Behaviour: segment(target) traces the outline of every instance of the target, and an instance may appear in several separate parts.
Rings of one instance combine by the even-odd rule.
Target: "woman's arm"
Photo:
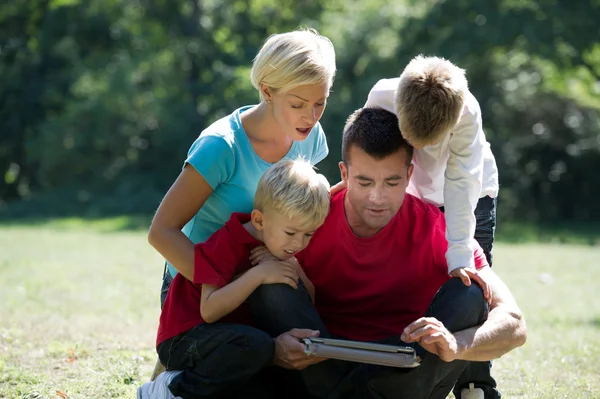
[[[149,243],[181,274],[188,280],[193,281],[194,273],[194,244],[181,230],[186,223],[194,217],[214,190],[196,169],[187,163],[182,171],[163,199],[153,219],[148,236]]]

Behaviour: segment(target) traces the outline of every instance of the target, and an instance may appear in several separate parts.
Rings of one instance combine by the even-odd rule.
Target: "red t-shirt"
[[[250,235],[242,225],[250,220],[250,215],[234,213],[226,224],[209,237],[207,241],[195,245],[194,281],[192,283],[180,274],[176,275],[169,289],[161,314],[157,337],[157,345],[204,322],[200,314],[201,288],[202,284],[216,285],[220,288],[232,281],[234,275],[247,271],[251,266],[249,261],[250,249],[263,244]],[[247,324],[251,324],[250,314],[247,307],[243,305],[219,321]]]
[[[316,289],[316,307],[330,333],[354,340],[371,341],[401,334],[406,326],[424,315],[437,291],[449,278],[445,255],[447,248],[445,217],[439,209],[407,194],[399,211],[383,229],[373,237],[359,238],[353,234],[346,219],[344,207],[345,190],[333,196],[330,212],[325,222],[315,233],[307,248],[298,254],[297,258]],[[475,264],[478,269],[488,264],[480,246],[475,242]]]

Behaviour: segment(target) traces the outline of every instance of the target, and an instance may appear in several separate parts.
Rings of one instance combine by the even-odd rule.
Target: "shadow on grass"
[[[548,223],[542,224],[522,223],[511,221],[504,222],[500,221],[498,224],[495,240],[500,242],[517,243],[529,243],[536,242],[566,244],[575,244],[595,246],[600,244],[600,227],[598,223],[592,222],[585,223],[581,222],[570,222]]]
[[[143,215],[130,215],[99,217],[32,217],[10,218],[0,219],[0,228],[19,227],[34,227],[58,229],[62,230],[89,229],[105,232],[132,231],[147,231],[150,225],[152,219],[152,215],[141,214]]]

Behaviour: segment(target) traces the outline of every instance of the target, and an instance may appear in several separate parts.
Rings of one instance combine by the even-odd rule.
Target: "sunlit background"
[[[596,1],[511,1],[467,0],[439,1],[269,0],[235,1],[145,0],[131,1],[26,0],[5,2],[0,6],[0,214],[3,218],[34,216],[94,216],[151,213],[180,170],[188,148],[203,128],[241,105],[256,103],[259,97],[249,82],[250,63],[267,35],[309,25],[331,38],[336,48],[338,72],[330,100],[322,121],[332,153],[320,166],[331,181],[337,181],[341,130],[347,114],[364,104],[369,89],[380,78],[397,76],[409,60],[419,53],[446,57],[466,69],[470,88],[481,103],[485,130],[499,165],[501,183],[499,223],[511,221],[581,226],[600,221],[600,116],[600,37],[598,25],[600,7]]]
[[[241,106],[259,102],[249,80],[251,61],[268,35],[308,25],[331,39],[336,47],[338,72],[322,123],[327,135],[331,155],[318,166],[333,184],[338,181],[341,131],[347,115],[364,104],[369,90],[378,79],[398,76],[408,61],[417,54],[445,56],[466,70],[470,88],[482,106],[484,129],[498,163],[501,180],[494,268],[514,292],[528,323],[528,344],[495,362],[493,372],[505,397],[527,399],[568,398],[600,398],[600,299],[598,292],[600,247],[600,6],[599,0],[94,0],[8,0],[0,2],[0,399],[129,398],[148,379],[156,361],[155,343],[163,260],[145,239],[152,214],[180,170],[188,149],[202,129]]]

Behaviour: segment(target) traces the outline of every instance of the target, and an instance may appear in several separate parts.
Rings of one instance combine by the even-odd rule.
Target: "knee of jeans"
[[[306,292],[304,286],[300,285],[295,289],[286,284],[265,284],[258,287],[251,295],[249,299],[249,302],[253,308],[258,308],[265,312],[278,312],[285,311],[288,304],[294,303],[301,299]]]
[[[246,350],[243,352],[245,359],[251,363],[256,365],[258,370],[270,362],[274,354],[275,347],[273,339],[265,332],[256,329],[252,333],[245,336],[244,338]]]
[[[479,322],[483,322],[487,317],[489,310],[489,306],[481,288],[478,284],[472,281],[470,286],[465,286],[459,278],[453,278],[446,284],[450,284],[453,291],[452,298],[452,302],[456,307],[467,314],[477,315]]]

